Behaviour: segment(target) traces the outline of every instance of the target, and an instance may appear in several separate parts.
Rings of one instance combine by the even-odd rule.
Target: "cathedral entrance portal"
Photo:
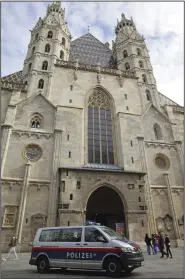
[[[116,230],[116,224],[124,223],[124,234],[126,234],[126,224],[125,219],[124,208],[123,203],[118,193],[111,188],[107,186],[102,186],[94,191],[90,196],[87,203],[86,212],[86,220],[88,220],[96,222],[109,227],[115,230]]]

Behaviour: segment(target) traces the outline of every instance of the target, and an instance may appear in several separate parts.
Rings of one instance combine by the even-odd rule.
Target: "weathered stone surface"
[[[86,217],[86,205],[90,196],[98,187],[107,185],[119,194],[124,205],[125,212],[126,228],[129,238],[141,242],[146,232],[157,233],[158,228],[169,234],[175,244],[175,232],[179,231],[181,235],[179,244],[183,237],[183,189],[184,117],[182,108],[157,91],[155,80],[152,70],[147,48],[142,38],[131,25],[121,33],[117,30],[114,46],[114,52],[108,49],[101,61],[94,60],[93,66],[88,64],[94,59],[94,47],[102,45],[92,35],[86,35],[91,39],[82,46],[83,54],[80,61],[68,61],[81,55],[79,48],[84,39],[78,42],[78,50],[73,42],[70,54],[70,34],[67,25],[64,29],[64,17],[60,18],[61,29],[53,20],[53,25],[48,25],[50,13],[43,24],[38,23],[37,29],[33,29],[23,71],[3,78],[1,118],[3,131],[2,136],[2,211],[4,215],[5,206],[20,207],[20,203],[25,175],[25,165],[28,159],[26,149],[29,144],[37,145],[42,149],[41,159],[31,161],[31,169],[28,181],[28,189],[26,206],[24,214],[22,237],[22,246],[24,250],[30,249],[28,245],[31,240],[38,226],[51,225],[83,225]],[[92,170],[94,164],[88,165],[88,100],[95,90],[108,96],[111,103],[113,130],[113,138],[115,167],[105,166]],[[2,245],[3,252],[7,249],[9,240],[16,230],[16,225],[2,228]],[[155,159],[158,153],[168,157],[169,166],[160,167],[156,165]],[[32,118],[35,114],[40,115],[42,123],[38,129],[30,127]],[[156,123],[161,127],[162,140],[156,139],[153,127]],[[170,198],[163,172],[168,172],[169,182],[172,189],[172,198]],[[27,84],[22,88],[15,89],[15,85],[18,81]],[[51,46],[51,53],[44,53],[45,46],[48,42]],[[118,61],[117,69],[115,64],[107,67],[112,54],[114,62]],[[48,60],[48,70],[42,70],[42,62]],[[44,88],[38,88],[38,82],[42,78],[44,82]],[[131,71],[126,71],[124,63],[129,63]],[[47,38],[48,32],[52,30],[54,38]],[[139,60],[143,61],[144,68],[139,68]],[[149,90],[151,101],[147,99],[146,90]],[[64,54],[63,62],[59,57],[62,50]],[[147,83],[143,81],[143,74],[147,75]],[[137,53],[137,48],[141,49],[141,57]],[[124,58],[123,53],[126,49],[128,56]],[[28,156],[34,156],[34,148]],[[62,44],[62,38],[65,38],[66,45]],[[106,50],[107,46],[102,46],[101,51]],[[5,86],[6,81],[13,86]],[[128,36],[132,36],[127,40],[121,41]],[[32,62],[32,69],[27,68]],[[73,199],[69,200],[72,193]],[[63,168],[62,173],[58,170]],[[83,169],[89,167],[88,171]]]

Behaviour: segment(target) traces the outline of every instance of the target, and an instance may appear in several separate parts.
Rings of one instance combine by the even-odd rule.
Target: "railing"
[[[126,77],[131,78],[136,78],[135,73],[131,72],[123,71],[121,70],[108,68],[102,67],[99,65],[89,65],[80,63],[77,61],[65,61],[58,59],[57,58],[55,65],[61,67],[72,68],[78,70],[82,70],[94,72],[98,72],[104,74],[109,74],[113,75]]]

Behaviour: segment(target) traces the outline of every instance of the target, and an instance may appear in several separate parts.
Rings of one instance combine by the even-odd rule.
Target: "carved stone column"
[[[177,219],[175,211],[175,208],[173,200],[172,191],[168,173],[164,173],[163,175],[166,183],[168,195],[170,207],[173,218],[173,223],[175,234],[175,235],[177,242],[180,238],[181,240],[181,236],[179,228]]]
[[[48,80],[48,86],[46,92],[46,98],[50,99],[50,95],[52,86],[53,75],[55,75],[53,73],[49,73]],[[53,60],[52,63],[54,63]]]
[[[27,96],[28,97],[32,96],[33,90],[35,90],[35,83],[37,75],[37,70],[32,70],[31,73],[28,74],[30,75],[28,87]]]
[[[3,176],[3,172],[6,159],[9,143],[10,138],[12,129],[12,126],[10,125],[6,125],[6,124],[1,126],[2,130],[1,143],[1,176]]]
[[[28,193],[29,179],[31,169],[31,165],[30,163],[26,163],[25,166],[25,173],[24,177],[22,190],[20,203],[19,207],[18,218],[16,229],[16,236],[18,240],[18,243],[21,243],[22,233],[24,219],[25,215],[25,211],[27,198]]]
[[[55,130],[54,141],[54,145],[53,164],[52,177],[51,182],[49,196],[48,215],[47,221],[47,225],[50,226],[55,226],[56,224],[57,209],[58,203],[58,195],[59,179],[59,175],[58,171],[60,164],[61,158],[62,138],[62,130],[56,129]]]
[[[144,113],[145,110],[144,105],[144,101],[143,94],[142,89],[143,91],[142,83],[138,81],[137,83],[139,90],[139,94],[141,102],[142,109],[142,113]]]
[[[179,156],[181,167],[182,173],[184,177],[184,154],[182,146],[182,142],[180,141],[175,141],[176,147],[177,147],[177,151]]]
[[[148,216],[148,226],[149,234],[156,233],[157,233],[154,211],[151,194],[150,183],[149,175],[147,167],[145,152],[144,143],[144,138],[142,137],[137,137],[138,139],[139,148],[140,152],[142,168],[142,171],[147,173],[145,177],[145,198],[147,206]]]

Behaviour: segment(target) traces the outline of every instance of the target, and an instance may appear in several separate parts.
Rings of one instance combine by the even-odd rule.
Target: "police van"
[[[91,226],[83,226],[51,227],[38,229],[33,243],[31,256],[29,264],[37,266],[38,273],[44,273],[48,272],[50,268],[60,268],[64,271],[68,268],[75,269],[106,270],[108,276],[113,277],[120,277],[122,270],[128,273],[144,264],[144,259],[140,246],[134,247],[123,241],[119,234],[107,227],[103,226],[97,226],[93,225]]]

